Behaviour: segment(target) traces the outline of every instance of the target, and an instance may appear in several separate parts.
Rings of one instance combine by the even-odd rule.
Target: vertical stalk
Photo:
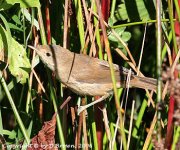
[[[98,28],[96,34],[96,41],[98,46],[99,52],[99,59],[103,60],[103,52],[101,43],[100,36],[99,25],[98,26]],[[95,16],[94,19],[94,24],[96,28],[97,24],[100,24],[99,23],[98,19],[96,17]],[[92,5],[93,9],[94,10],[92,11],[97,12],[97,9],[95,3],[92,3],[93,7]]]
[[[140,126],[142,121],[142,119],[144,115],[145,110],[147,106],[147,98],[146,96],[142,103],[138,116],[137,121],[136,119],[135,125],[133,129],[132,136],[135,138],[136,137]]]
[[[161,30],[161,0],[156,0],[156,17],[157,21],[156,28],[156,45],[157,61],[157,69],[156,67],[157,71],[157,104],[159,105],[161,103],[162,91],[162,86],[161,84],[162,80],[161,75],[162,71],[161,67],[162,61],[161,55],[162,57],[161,50],[161,46],[162,48],[161,41],[162,37]],[[162,141],[161,140],[161,121],[160,123],[161,119],[161,111],[158,107],[158,116],[157,114],[158,119],[157,126],[157,130],[158,142]]]
[[[178,17],[178,21],[180,21],[180,7],[179,9],[180,3],[179,5],[180,1],[178,4],[178,0],[174,0],[174,2],[176,10]]]
[[[24,8],[22,8],[23,10],[23,35],[24,45],[26,45],[26,38],[25,25],[25,21],[24,12]]]
[[[54,108],[55,112],[57,112],[58,111],[57,100],[53,86],[49,70],[47,69],[46,68],[49,83],[50,87],[50,97],[52,100],[52,101]],[[38,7],[38,19],[40,27],[40,32],[41,36],[42,44],[47,44],[45,33],[43,21],[42,19],[42,15],[40,7]],[[65,145],[65,141],[63,133],[62,126],[60,118],[59,113],[57,113],[57,124],[58,132],[61,146],[62,145]],[[63,146],[62,149],[64,150],[67,149]]]
[[[36,8],[38,9],[38,20],[40,28],[40,32],[42,44],[47,44],[45,32],[44,26],[42,18],[41,8],[40,7]]]
[[[9,91],[6,83],[2,75],[2,73],[0,70],[0,81],[3,87],[8,99],[12,109],[14,113],[16,119],[24,136],[26,141],[29,145],[30,142],[30,139],[27,132],[25,127],[23,123],[16,107],[13,99]]]
[[[173,137],[172,150],[176,149],[176,146],[178,142],[180,135],[180,126],[178,126],[175,133],[174,137]]]
[[[102,29],[103,39],[104,37],[105,48],[108,56],[108,60],[110,68],[112,83],[113,83],[113,87],[115,99],[115,103],[117,111],[117,113],[120,118],[120,131],[121,133],[123,146],[124,150],[128,149],[127,148],[126,136],[124,131],[123,118],[121,111],[121,106],[119,104],[118,94],[116,85],[116,81],[115,77],[114,68],[113,66],[111,53],[110,48],[109,42],[107,36],[106,30],[102,17],[103,19],[100,7],[100,3],[99,0],[96,0],[96,3],[99,17],[100,23]]]
[[[112,20],[114,17],[115,8],[116,4],[116,0],[112,0],[111,8],[111,12],[110,17]]]
[[[172,7],[171,2],[172,1],[168,0],[168,10],[169,14],[170,24],[172,32],[173,42],[173,46],[176,53],[178,52],[177,44],[176,39],[175,31],[174,26],[173,15],[173,11]]]
[[[85,36],[84,31],[83,18],[82,7],[81,0],[75,0],[74,3],[75,3],[75,7],[77,16],[76,15],[78,26],[79,34],[80,38],[81,48],[83,48],[85,44],[85,40],[83,39],[85,39],[84,34]]]
[[[98,145],[97,136],[97,132],[96,125],[94,117],[93,109],[94,108],[90,107],[90,112],[89,110],[90,114],[90,117],[89,117],[91,121],[91,125],[92,135],[91,134],[92,138],[91,136],[93,145],[94,150],[98,150]]]

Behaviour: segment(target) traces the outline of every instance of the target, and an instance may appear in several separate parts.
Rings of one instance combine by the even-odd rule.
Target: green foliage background
[[[46,44],[45,35],[42,28],[38,22],[38,18],[41,11],[44,24],[46,29],[45,20],[45,8],[46,4],[44,1],[32,0],[28,1],[20,0],[5,0],[0,2],[0,76],[1,80],[0,89],[0,133],[5,139],[7,144],[19,144],[24,137],[26,142],[30,142],[31,138],[38,133],[41,128],[43,123],[38,114],[39,109],[37,100],[39,97],[37,86],[37,82],[35,78],[31,79],[30,77],[32,65],[40,77],[46,90],[46,93],[41,94],[44,110],[43,121],[51,119],[52,115],[63,102],[62,85],[58,82],[52,82],[50,73],[39,60],[38,57],[35,57],[35,63],[31,65],[32,59],[32,51],[26,47],[28,44],[32,45],[33,41],[33,25],[40,37],[39,43]],[[146,32],[144,51],[142,59],[141,71],[147,76],[156,77],[156,30],[155,26],[156,12],[155,1],[141,0],[122,0],[115,2],[114,12],[112,8],[108,22],[109,26],[115,31],[128,46],[136,62],[138,63],[144,34],[145,25],[147,22],[147,34]],[[147,106],[148,99],[144,90],[136,89],[131,89],[128,99],[127,105],[123,104],[123,108],[127,107],[126,112],[125,132],[127,136],[130,119],[132,99],[136,99],[136,103],[134,117],[133,131],[130,149],[142,149],[146,139],[147,134],[146,129],[150,127],[156,109],[151,106]],[[75,0],[72,3],[71,25],[69,32],[69,50],[79,53],[84,47],[85,40],[84,36],[85,28],[84,15],[78,12],[82,9],[77,9],[79,2]],[[64,5],[64,1],[53,0],[50,5],[51,33],[53,43],[63,45],[63,33]],[[61,144],[68,143],[74,144],[73,134],[70,115],[65,121],[63,117],[63,112],[61,110],[57,120],[56,142]],[[114,63],[130,68],[127,62],[126,62],[113,50],[117,47],[121,49],[126,56],[127,54],[126,49],[118,39],[112,34],[111,30],[107,29],[108,36]],[[163,44],[165,37],[170,40],[167,42],[171,45],[172,42],[170,36],[171,31],[168,14],[167,1],[162,0],[162,19],[163,39]],[[88,111],[89,115],[87,119],[87,130],[90,143],[97,150],[97,142],[94,118],[94,111],[91,107]],[[108,114],[110,127],[112,135],[114,135],[115,125],[117,117],[115,105],[113,100],[106,103]],[[166,128],[167,123],[167,109],[165,109],[161,118]],[[105,150],[108,146],[108,140],[104,131],[104,138],[103,147]],[[164,44],[162,61],[165,61],[167,57],[166,50]],[[121,144],[117,137],[114,149],[119,149]],[[72,105],[76,105],[79,96],[76,95]],[[122,89],[119,89],[119,98],[122,99]],[[153,145],[152,139],[148,146],[151,150]],[[102,57],[99,53],[99,59],[106,58],[106,52]],[[90,49],[90,43],[86,48],[87,55]],[[65,128],[67,131],[66,136],[62,135]],[[86,1],[89,8],[91,1]],[[98,46],[98,38],[96,36],[97,47],[101,50]],[[86,98],[88,103],[91,101],[91,98]],[[13,126],[9,123],[12,118]],[[163,128],[163,135],[167,131]],[[68,125],[64,127],[66,120]],[[113,6],[114,1],[110,2]],[[168,107],[166,102],[165,107]]]

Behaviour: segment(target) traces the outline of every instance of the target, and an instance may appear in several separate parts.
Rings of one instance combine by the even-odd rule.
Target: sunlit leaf
[[[13,46],[10,52],[12,57],[8,58],[9,62],[9,69],[12,74],[13,75],[18,78],[20,78],[20,83],[25,83],[27,78],[29,77],[28,73],[30,70],[30,66],[31,68],[29,60],[26,55],[26,52],[22,45],[20,45],[17,41],[16,42],[13,38],[12,43]]]
[[[23,8],[35,7],[39,7],[40,5],[39,1],[37,0],[3,0],[8,3],[6,4],[11,4],[12,5],[16,4],[20,4],[20,7]]]
[[[29,13],[27,9],[22,9],[21,11],[27,20],[31,23],[32,23],[32,17],[30,13]],[[33,24],[37,29],[38,31],[39,29],[39,23],[38,22],[34,17]]]
[[[129,32],[124,32],[122,35],[122,39],[126,42],[130,40],[131,36],[131,33]]]
[[[25,83],[27,78],[29,77],[28,72],[29,71],[30,71],[31,66],[29,60],[26,55],[26,52],[22,45],[21,45],[11,37],[11,45],[8,50],[8,61],[9,67],[8,67],[12,75],[19,79],[20,79],[20,83]],[[0,31],[4,31],[5,32],[0,32],[0,41],[1,51],[4,50],[5,52],[5,48],[2,46],[4,46],[3,41],[2,35],[5,33],[6,34],[5,28],[4,30],[2,26],[0,26]]]
[[[20,28],[14,24],[10,23],[7,24],[9,24],[9,28],[12,29],[23,32],[23,29]]]
[[[150,19],[154,19],[155,17],[155,8],[154,3],[153,1],[139,0],[123,0],[121,4],[118,7],[115,13],[115,17],[116,21],[122,20],[133,21],[145,21]]]
[[[115,31],[119,37],[120,36],[121,36],[124,31],[126,27],[122,27],[120,28],[116,28]],[[113,35],[115,34],[110,33],[108,37],[108,39],[112,41],[116,41],[117,43],[118,39]]]
[[[119,39],[120,37],[122,41],[126,43],[130,40],[131,36],[131,33],[126,31],[125,32],[126,27],[120,27],[122,28],[118,28],[114,29],[114,30],[119,37]],[[124,47],[117,37],[112,33],[110,31],[108,38],[111,42],[111,46],[114,47],[118,48],[117,47],[121,49],[124,53],[125,55],[126,53],[126,49],[125,51]]]
[[[125,42],[127,42],[131,37],[131,36],[130,32],[125,31],[125,27],[123,27],[115,29],[116,34]],[[114,34],[110,33],[108,37],[109,40],[113,42],[117,42],[120,43],[116,36]]]
[[[10,136],[9,137],[9,139],[15,139],[16,138],[16,134],[17,134],[15,130],[10,131],[8,130],[3,130],[3,134],[6,135]]]
[[[18,16],[17,15],[13,15],[12,18],[12,19],[16,24],[21,25],[22,25],[22,24]]]

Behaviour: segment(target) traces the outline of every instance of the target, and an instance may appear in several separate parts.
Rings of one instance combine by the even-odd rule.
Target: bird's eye
[[[46,56],[50,57],[48,56],[50,56],[52,55],[48,52],[47,51]]]

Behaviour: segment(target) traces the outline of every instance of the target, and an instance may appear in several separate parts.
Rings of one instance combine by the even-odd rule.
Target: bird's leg
[[[112,93],[107,93],[100,98],[88,104],[83,106],[79,106],[77,110],[78,115],[84,110],[93,105],[95,105],[95,104],[100,102],[104,100],[110,96],[111,94]]]

